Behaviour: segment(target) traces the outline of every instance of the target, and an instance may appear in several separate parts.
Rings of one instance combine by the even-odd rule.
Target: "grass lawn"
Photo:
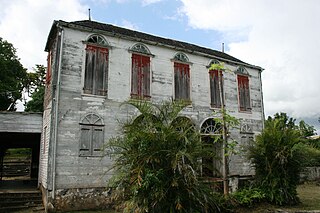
[[[250,209],[239,209],[235,211],[238,213],[258,213],[271,212],[275,212],[275,210],[283,210],[287,212],[295,212],[311,210],[319,210],[320,212],[320,185],[315,183],[307,183],[305,184],[299,185],[297,188],[298,195],[300,199],[301,204],[294,206],[275,206],[268,204],[262,204],[254,208]]]

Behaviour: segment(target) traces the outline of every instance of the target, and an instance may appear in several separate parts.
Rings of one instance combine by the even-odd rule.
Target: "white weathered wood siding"
[[[88,188],[105,186],[111,174],[108,170],[112,163],[110,156],[100,157],[79,157],[80,128],[79,124],[84,116],[89,113],[95,113],[103,119],[104,125],[104,137],[105,141],[118,134],[119,122],[135,116],[134,111],[124,106],[120,107],[120,103],[130,99],[131,83],[131,59],[132,53],[128,51],[136,42],[118,37],[112,37],[101,34],[108,42],[112,46],[109,50],[108,91],[107,97],[96,96],[83,94],[85,63],[86,54],[84,42],[92,33],[64,28],[63,46],[62,55],[60,97],[58,115],[58,128],[56,162],[56,189],[71,188]],[[230,114],[243,120],[240,122],[250,125],[254,133],[260,132],[262,128],[263,116],[260,71],[252,68],[246,68],[250,75],[249,81],[252,112],[239,112],[237,77],[233,72],[228,72],[224,74],[225,105]],[[211,59],[206,57],[185,52],[191,62],[190,69],[190,82],[192,106],[185,109],[183,114],[191,119],[198,127],[208,118],[213,116],[214,109],[210,108],[210,91],[208,67]],[[171,60],[177,52],[173,49],[167,47],[145,44],[154,56],[151,60],[151,83],[150,92],[152,101],[157,102],[171,99],[174,95],[174,62]],[[231,157],[230,168],[230,174],[237,175],[245,175],[251,172],[249,165],[242,155]],[[230,136],[239,141],[241,136],[239,129],[234,129]],[[230,64],[225,65],[229,69],[234,72],[238,66]]]

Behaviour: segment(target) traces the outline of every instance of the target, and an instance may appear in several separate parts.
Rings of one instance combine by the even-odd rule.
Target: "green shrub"
[[[256,204],[264,200],[265,198],[265,194],[261,189],[257,188],[253,188],[249,187],[250,188],[245,188],[237,191],[231,195],[231,198],[235,201],[237,205],[248,207],[252,207],[252,205]]]
[[[320,166],[320,149],[317,148],[309,144],[302,144],[302,143],[297,146],[298,152],[300,156],[301,160],[301,166],[304,167],[316,167]]]
[[[276,114],[274,118],[269,117],[265,123],[265,127],[262,133],[258,135],[254,144],[250,149],[249,156],[253,163],[256,171],[256,185],[264,192],[266,199],[270,202],[279,205],[290,204],[295,204],[299,202],[297,195],[296,188],[299,181],[299,175],[301,168],[301,156],[298,151],[298,145],[301,141],[300,137],[300,133],[297,129],[292,118],[289,119],[287,115],[283,113],[279,114]]]
[[[138,109],[142,114],[136,119],[122,125],[122,135],[110,140],[107,147],[114,159],[114,176],[109,186],[115,189],[113,194],[119,205],[126,212],[200,212],[217,212],[226,211],[223,204],[222,196],[212,193],[210,186],[201,181],[200,174],[201,161],[198,160],[204,157],[214,157],[214,152],[202,143],[200,134],[189,121],[178,116],[184,105],[180,103],[165,103],[161,105],[156,105],[146,102],[130,102],[130,104]]]

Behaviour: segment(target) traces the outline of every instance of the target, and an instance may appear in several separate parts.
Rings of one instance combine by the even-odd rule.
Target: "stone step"
[[[35,207],[39,209],[43,207],[42,204],[42,198],[41,193],[37,190],[33,190],[35,191],[15,191],[1,192],[0,195],[0,212],[7,212],[16,211],[20,209],[30,208],[31,207]]]

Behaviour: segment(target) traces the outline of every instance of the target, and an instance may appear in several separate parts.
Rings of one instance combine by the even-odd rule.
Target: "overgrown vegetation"
[[[257,136],[254,146],[251,147],[249,155],[254,165],[256,172],[255,180],[260,189],[264,192],[267,200],[272,203],[280,205],[289,204],[297,204],[299,200],[297,196],[296,188],[299,180],[299,173],[301,169],[300,156],[297,147],[300,141],[300,132],[295,128],[294,119],[290,118],[282,112],[281,114],[276,114],[274,118],[269,117],[265,123],[265,127],[262,133]]]
[[[129,104],[137,108],[142,113],[138,118],[123,125],[122,130],[123,136],[112,139],[109,143],[107,148],[111,151],[115,161],[114,171],[115,175],[110,186],[115,188],[114,197],[125,212],[218,212],[222,211],[223,205],[223,197],[213,193],[209,185],[200,180],[200,176],[201,158],[206,156],[214,158],[212,150],[205,146],[201,142],[199,133],[187,118],[179,117],[179,112],[186,106],[182,103],[168,102],[158,105],[154,105],[147,102],[130,102]]]

